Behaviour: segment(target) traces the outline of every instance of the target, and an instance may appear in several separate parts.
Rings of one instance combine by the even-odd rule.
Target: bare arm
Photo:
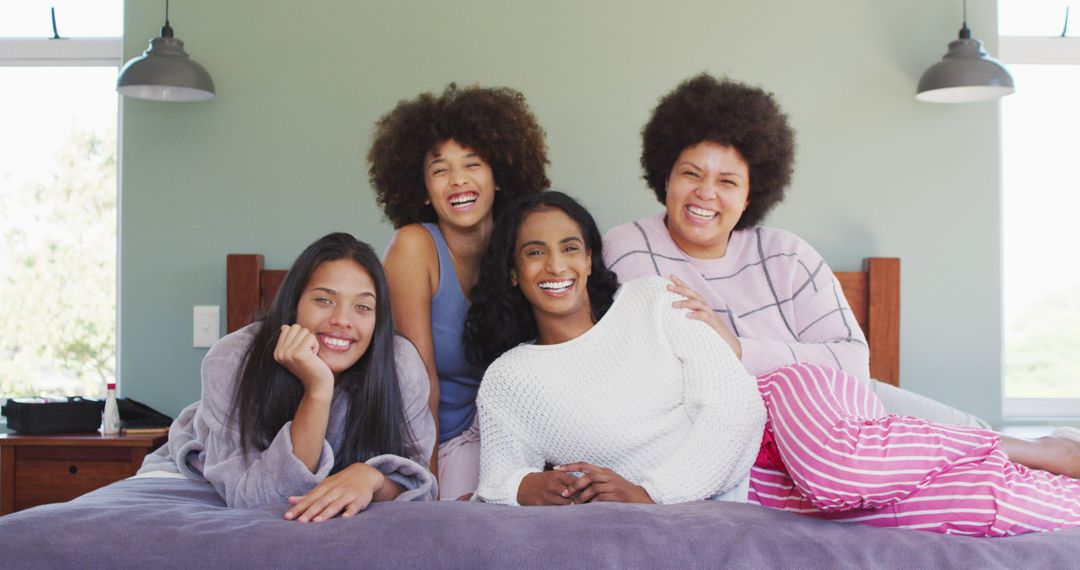
[[[331,397],[323,397],[306,392],[301,401],[294,416],[290,434],[293,444],[294,453],[313,474],[317,471],[320,461],[328,423]]]
[[[431,323],[431,301],[439,285],[438,254],[430,234],[420,225],[410,225],[402,228],[396,233],[385,255],[384,264],[391,296],[391,305],[396,327],[400,333],[411,341],[419,353],[426,368],[430,384],[428,405],[435,423],[436,441],[430,461],[430,470],[437,475],[439,387],[435,364],[435,354]]]

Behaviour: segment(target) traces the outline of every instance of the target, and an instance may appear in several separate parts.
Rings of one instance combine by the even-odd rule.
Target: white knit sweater
[[[503,355],[488,368],[478,394],[482,449],[478,499],[515,506],[522,477],[542,470],[545,462],[557,465],[581,461],[612,469],[629,481],[643,486],[655,503],[676,503],[710,498],[745,481],[759,449],[766,413],[753,376],[747,373],[731,349],[705,323],[687,318],[686,311],[670,307],[680,297],[666,290],[667,279],[648,277],[624,283],[608,313],[590,330],[571,341],[554,345],[521,345]]]

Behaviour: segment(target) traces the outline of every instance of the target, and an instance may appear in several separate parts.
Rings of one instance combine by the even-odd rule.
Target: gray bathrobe
[[[254,507],[286,503],[287,497],[303,495],[329,475],[344,437],[347,402],[338,390],[332,401],[326,436],[317,470],[313,473],[294,455],[290,436],[291,421],[282,426],[270,445],[261,452],[250,450],[245,461],[239,445],[239,424],[229,414],[244,356],[261,324],[255,323],[228,335],[214,345],[201,362],[202,399],[184,409],[170,427],[168,443],[144,459],[139,475],[164,471],[210,482],[230,507]],[[434,423],[428,407],[429,382],[425,366],[412,343],[401,337],[396,337],[394,346],[396,368],[406,419],[417,444],[419,455],[407,458],[394,455],[380,455],[365,461],[407,489],[396,500],[428,500],[437,498],[437,484],[425,465],[435,442]]]

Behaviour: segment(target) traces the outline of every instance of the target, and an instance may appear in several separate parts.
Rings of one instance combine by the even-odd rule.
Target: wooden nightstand
[[[0,434],[0,516],[42,504],[66,501],[113,482],[134,475],[142,463],[144,456],[166,442],[167,435],[140,435],[106,436],[95,434],[22,435],[15,434]]]

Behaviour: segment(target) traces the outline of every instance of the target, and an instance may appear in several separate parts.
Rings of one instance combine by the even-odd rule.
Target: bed
[[[360,516],[307,525],[283,520],[284,504],[249,510],[227,508],[209,484],[180,478],[135,478],[118,482],[66,503],[41,506],[0,518],[0,567],[36,568],[153,567],[325,567],[329,566],[485,568],[489,567],[740,568],[1066,568],[1080,565],[1080,529],[1000,539],[979,539],[829,522],[744,504],[707,501],[668,506],[609,504],[521,508],[461,502],[376,504]],[[871,341],[874,375],[898,384],[899,260],[870,259],[864,271],[840,275],[857,319]],[[283,273],[264,269],[259,256],[240,255],[228,257],[228,327],[232,330],[246,323],[275,291]]]

